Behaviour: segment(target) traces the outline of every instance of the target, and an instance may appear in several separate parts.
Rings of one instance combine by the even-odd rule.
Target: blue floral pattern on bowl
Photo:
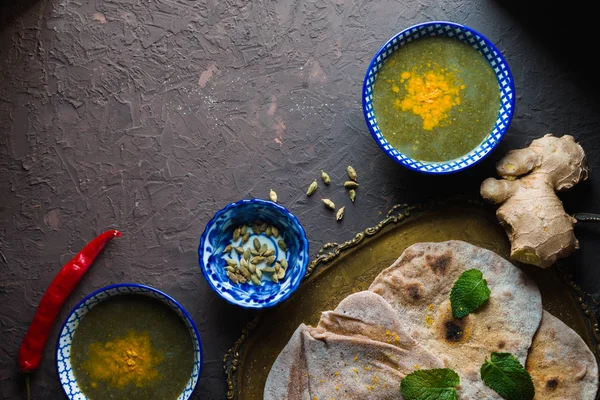
[[[190,398],[199,379],[203,363],[203,353],[201,339],[195,324],[185,309],[176,301],[166,294],[154,288],[145,285],[124,283],[112,285],[98,290],[90,294],[74,307],[61,329],[57,343],[56,358],[58,376],[68,400],[88,400],[87,396],[83,393],[76,380],[73,371],[70,354],[74,334],[82,318],[97,304],[111,297],[126,294],[136,294],[151,297],[159,300],[171,307],[176,314],[180,316],[189,330],[194,346],[194,363],[191,375],[183,391],[177,400],[186,400]]]
[[[363,83],[362,98],[364,116],[372,136],[385,153],[400,164],[410,169],[431,174],[444,174],[456,172],[474,165],[486,157],[499,143],[508,128],[514,113],[515,101],[515,90],[513,78],[508,64],[499,50],[483,35],[466,26],[450,22],[440,21],[435,21],[415,25],[400,32],[393,37],[381,47],[372,60],[367,70]],[[495,125],[490,133],[477,147],[467,154],[459,158],[444,162],[422,162],[411,158],[401,153],[390,144],[382,135],[377,124],[377,119],[373,109],[372,101],[373,87],[379,71],[389,56],[404,45],[420,37],[439,36],[454,38],[463,41],[471,46],[483,55],[495,72],[500,90],[500,107]]]
[[[198,251],[200,269],[211,288],[226,300],[233,304],[248,308],[263,308],[273,306],[288,298],[297,288],[305,275],[308,262],[308,252],[309,246],[304,229],[295,216],[283,207],[273,202],[259,199],[237,201],[228,205],[216,213],[206,226],[205,230],[201,236]],[[248,283],[236,285],[227,277],[225,268],[226,264],[223,252],[226,246],[230,243],[234,229],[243,224],[250,224],[254,221],[262,221],[277,227],[288,248],[288,252],[282,252],[274,239],[263,234],[251,236],[249,242],[255,237],[262,243],[272,242],[268,246],[275,249],[277,259],[286,258],[288,265],[285,276],[278,284],[264,279],[259,287]],[[235,258],[237,253],[232,252],[228,257]]]

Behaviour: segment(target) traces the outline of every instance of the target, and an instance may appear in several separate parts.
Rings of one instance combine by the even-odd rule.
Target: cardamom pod
[[[257,239],[259,238],[254,238],[253,240],[253,244],[254,248],[256,251],[260,251],[261,245],[259,240]]]
[[[227,265],[232,266],[237,266],[237,262],[231,259],[225,259],[225,263],[226,261]]]
[[[316,178],[310,185],[308,188],[307,193],[306,191],[307,196],[311,196],[317,189],[318,186]]]
[[[283,268],[287,270],[288,266],[288,262],[287,259],[284,258],[279,261],[279,262],[282,267]]]
[[[343,218],[344,214],[345,206],[344,206],[339,209],[338,210],[336,214],[336,220],[339,221]]]
[[[283,251],[287,251],[287,246],[284,240],[280,239],[277,243],[279,248]]]
[[[265,259],[265,257],[263,256],[254,256],[250,261],[251,263],[256,265],[257,264],[262,263]]]
[[[260,232],[260,224],[259,226],[258,222],[253,222],[252,225],[252,230],[254,234],[259,234]]]
[[[265,273],[271,273],[275,272],[274,268],[272,267],[264,267],[263,269],[262,267],[262,272]]]
[[[260,280],[257,276],[253,275],[250,278],[252,283],[258,286],[262,285],[261,284]]]
[[[329,176],[326,172],[322,170],[321,172],[321,176],[322,180],[323,181],[325,185],[329,185],[331,181]]]
[[[223,254],[230,253],[232,249],[232,245],[230,244],[226,246],[223,251]]]
[[[243,258],[247,261],[250,260],[251,256],[251,250],[250,248],[246,248],[244,252]]]
[[[269,196],[271,201],[276,203],[278,199],[277,193],[272,189],[270,189]]]
[[[233,231],[233,241],[237,241],[240,237],[240,229],[239,227],[237,228]]]
[[[241,274],[247,279],[249,279],[251,275],[250,271],[248,269],[244,267],[240,267],[239,269]]]
[[[259,251],[260,255],[264,256],[264,254],[268,249],[268,247],[266,243],[263,243],[265,244],[261,244],[263,245],[261,246]]]
[[[271,226],[268,226],[265,232],[265,234],[268,238],[269,237],[272,235],[272,230]]]
[[[322,201],[327,208],[334,210],[335,208],[335,204],[329,199],[322,199]]]
[[[279,280],[277,274],[272,274],[271,276],[271,280],[275,283],[279,283]]]
[[[273,254],[272,256],[267,257],[265,262],[266,262],[267,265],[272,265],[274,261],[275,263],[276,258]]]
[[[260,232],[265,232],[267,228],[268,225],[264,222],[260,225]]]
[[[240,261],[240,266],[248,268],[249,265],[247,260],[243,258]]]
[[[279,236],[279,232],[277,228],[275,226],[271,226],[271,232],[273,237],[277,238]]]
[[[235,246],[237,247],[234,247],[234,249],[238,255],[243,255],[244,251],[243,247],[239,246]]]
[[[275,251],[274,249],[270,249],[268,250],[263,254],[262,255],[266,257],[268,257],[274,255]]]
[[[247,224],[246,226],[245,224],[243,225],[242,226],[240,230],[240,235],[242,236],[246,234],[248,230]]]
[[[253,249],[250,249],[250,252],[252,256],[259,256],[260,254],[257,250]]]
[[[352,166],[348,166],[347,168],[347,172],[349,177],[351,180],[356,182],[357,180],[357,174],[355,170]]]
[[[249,240],[250,234],[251,233],[247,232],[243,235],[241,243],[243,245]]]
[[[354,189],[350,189],[352,190],[349,190],[349,195],[352,202],[354,203],[356,196],[356,191]]]
[[[236,275],[238,279],[239,283],[244,284],[246,284],[248,282],[246,278],[243,276],[239,274],[237,275]]]
[[[347,189],[355,189],[360,185],[354,181],[347,181],[345,182],[344,183],[344,187]]]
[[[240,283],[239,282],[237,275],[229,271],[226,272],[228,278],[233,282],[236,284]]]
[[[263,274],[261,269],[257,268],[256,268],[255,272],[254,272],[256,276],[260,279],[262,278],[262,274]]]
[[[282,268],[280,264],[278,263],[277,262],[274,266],[274,271],[275,273],[279,273]]]
[[[236,272],[236,268],[232,266],[227,266],[225,267],[226,271],[228,271],[234,273]]]
[[[256,265],[255,265],[251,263],[247,266],[247,267],[249,271],[253,274],[255,273],[257,269]]]
[[[278,279],[278,280],[282,280],[285,276],[286,270],[282,268],[276,273],[276,275]]]

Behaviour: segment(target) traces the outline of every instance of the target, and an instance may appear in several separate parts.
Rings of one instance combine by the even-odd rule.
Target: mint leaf
[[[534,398],[535,392],[534,386],[530,375],[514,356],[509,353],[494,353],[491,354],[491,359],[486,361],[480,369],[481,377],[485,384],[494,390],[505,399],[510,400],[530,400]]]
[[[471,269],[462,273],[455,283],[450,293],[450,297],[452,312],[455,318],[463,318],[483,305],[488,299],[491,293],[481,271],[476,269]]]
[[[405,400],[457,400],[457,393],[455,387],[460,384],[460,379],[457,373],[451,369],[445,368],[441,369],[417,370],[407,375],[401,382],[400,391]]]

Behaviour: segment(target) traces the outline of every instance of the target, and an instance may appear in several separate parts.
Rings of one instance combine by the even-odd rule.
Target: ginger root
[[[503,179],[488,178],[481,184],[480,193],[482,197],[497,204],[501,204],[496,213],[499,222],[506,230],[511,246],[511,259],[545,268],[553,264],[556,260],[567,256],[580,247],[572,228],[577,221],[564,211],[563,204],[554,191],[568,190],[588,176],[585,154],[581,146],[569,135],[558,137],[549,134],[533,141],[529,147],[508,152],[496,165],[497,172]]]

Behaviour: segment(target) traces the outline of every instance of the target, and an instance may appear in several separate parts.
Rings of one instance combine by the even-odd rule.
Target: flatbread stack
[[[460,241],[448,241],[436,243],[418,243],[407,248],[396,262],[377,276],[368,290],[352,294],[342,301],[335,310],[323,312],[317,327],[300,325],[271,368],[264,390],[264,400],[365,399],[403,399],[399,389],[402,378],[418,369],[451,368],[460,376],[460,385],[457,389],[459,399],[502,399],[499,394],[484,384],[479,371],[492,352],[510,352],[528,371],[533,381],[537,400],[555,399],[594,400],[598,387],[598,368],[595,356],[577,333],[542,308],[541,295],[536,285],[522,271],[500,256],[488,250]],[[463,272],[473,268],[481,270],[492,293],[483,307],[461,319],[453,318],[449,297],[454,283]]]

